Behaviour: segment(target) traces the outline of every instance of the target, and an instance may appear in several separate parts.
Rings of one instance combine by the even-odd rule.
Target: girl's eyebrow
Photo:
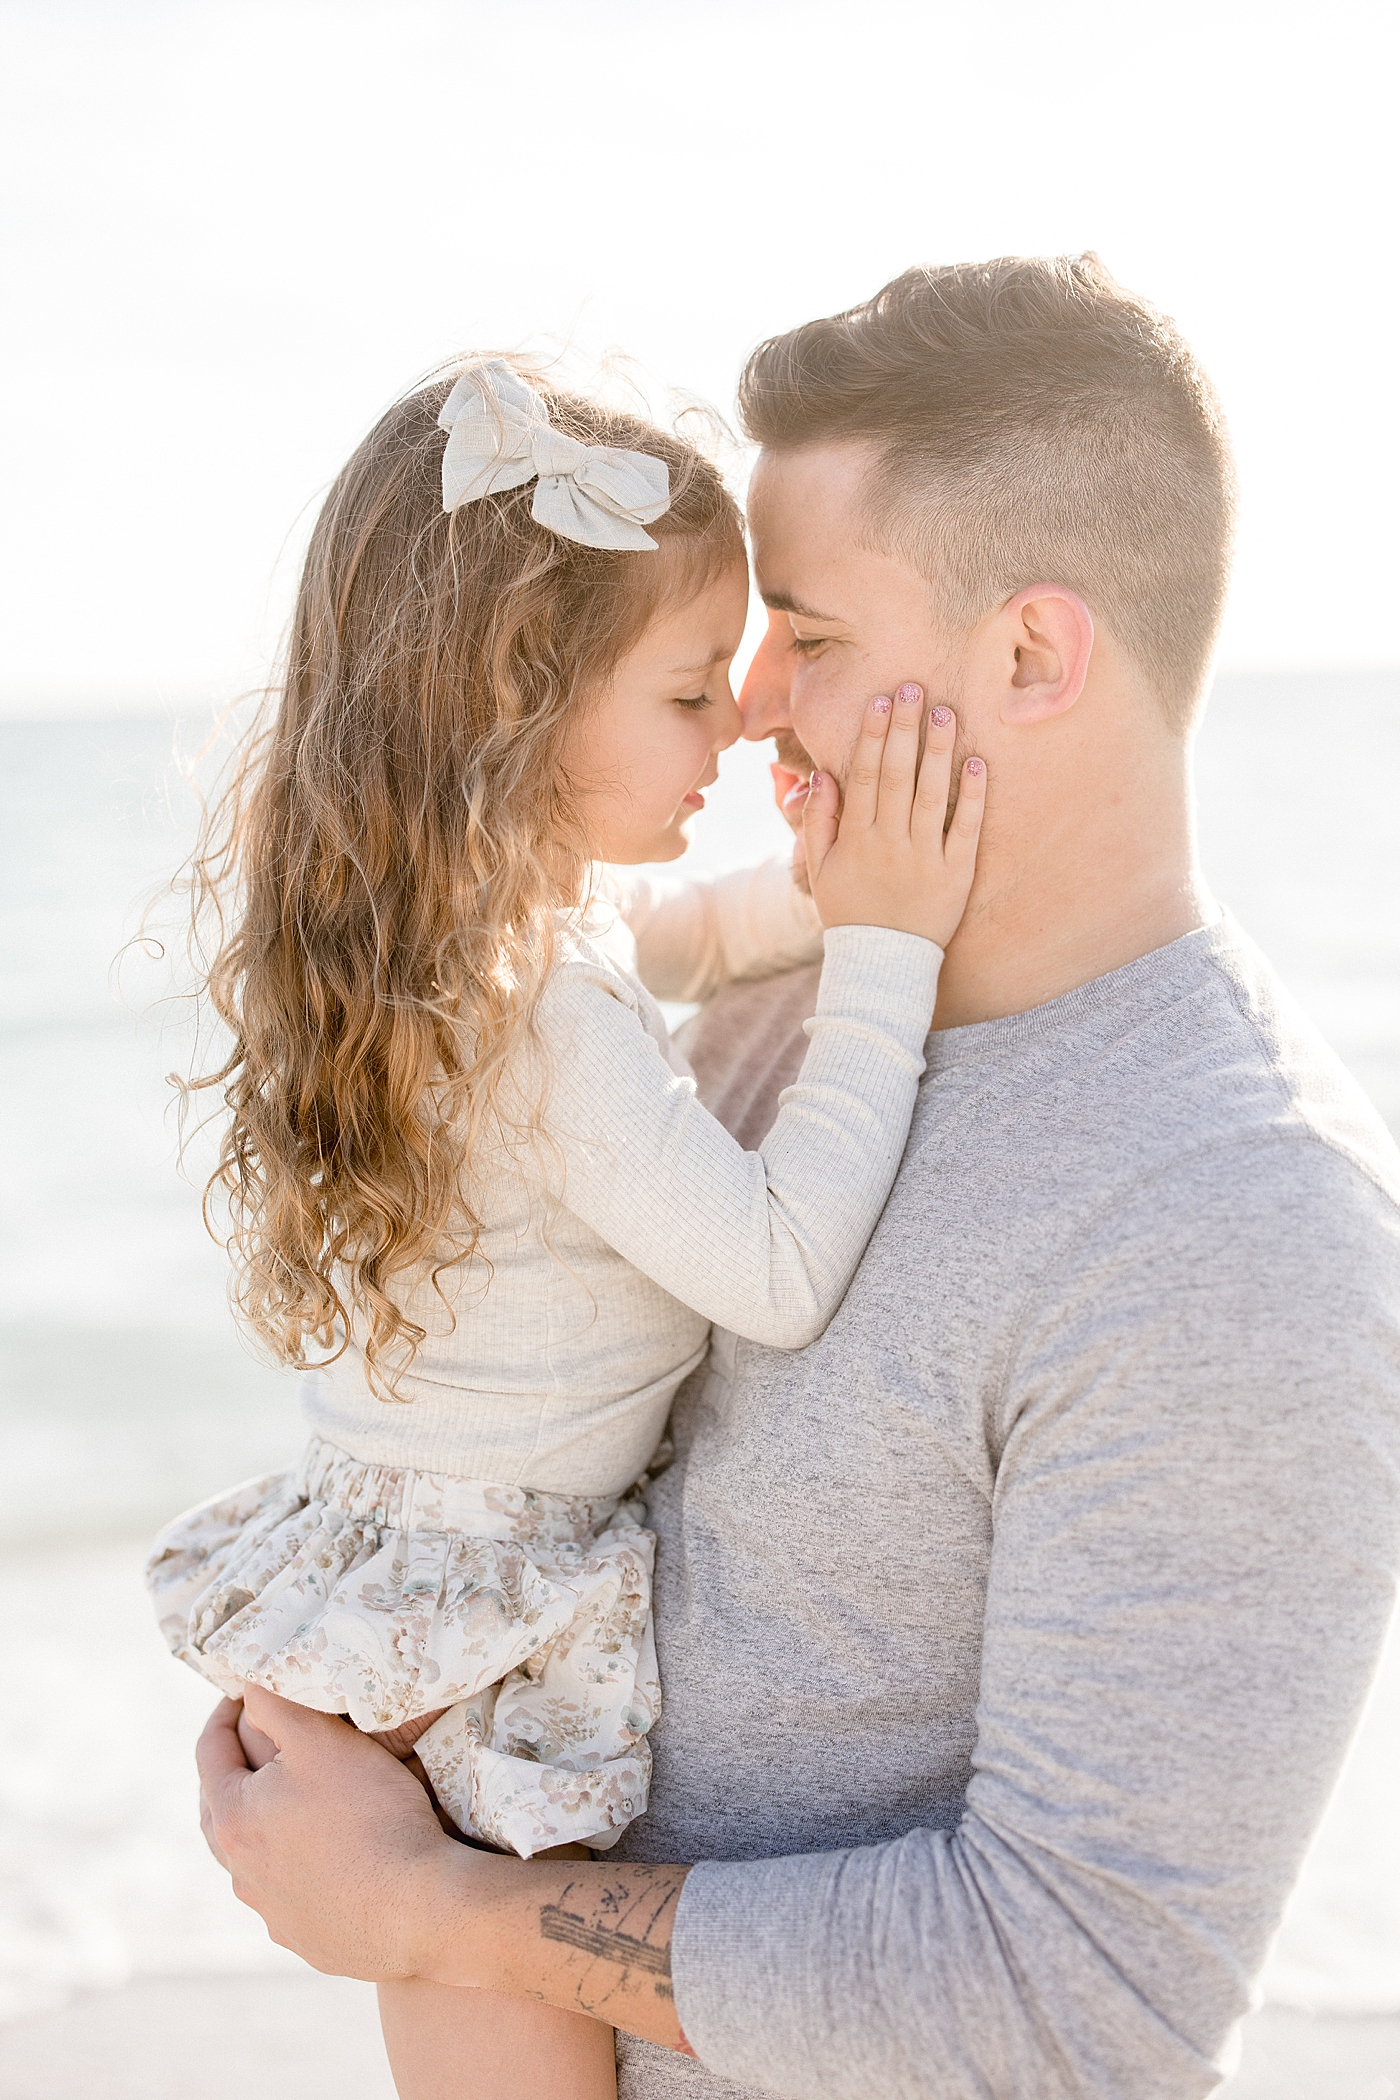
[[[723,660],[723,651],[717,651],[706,660],[670,666],[666,674],[671,676],[698,675],[707,673],[719,662]]]

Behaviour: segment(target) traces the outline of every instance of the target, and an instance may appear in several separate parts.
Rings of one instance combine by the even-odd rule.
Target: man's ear
[[[1066,712],[1079,698],[1086,679],[1094,638],[1093,618],[1080,596],[1060,585],[1040,584],[1023,589],[1004,606],[994,625],[999,657],[1003,659],[1005,679],[1000,705],[1000,719],[1010,725],[1030,725]]]

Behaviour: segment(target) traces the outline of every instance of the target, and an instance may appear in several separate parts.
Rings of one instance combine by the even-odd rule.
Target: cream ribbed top
[[[596,913],[569,928],[540,1009],[540,1039],[547,1062],[546,1143],[483,1148],[473,1163],[473,1203],[484,1223],[477,1257],[443,1277],[451,1312],[426,1284],[402,1289],[398,1302],[428,1333],[396,1402],[373,1396],[356,1346],[304,1379],[304,1407],[314,1431],[365,1462],[439,1471],[557,1493],[614,1495],[641,1474],[661,1437],[675,1388],[704,1355],[711,1321],[774,1347],[800,1348],[823,1330],[839,1304],[887,1197],[907,1136],[943,952],[930,941],[876,927],[830,929],[808,1056],[759,1152],[745,1152],[696,1101],[693,1078],[627,956],[662,996],[698,1000],[735,977],[757,977],[821,953],[821,929],[780,862],[706,883],[629,885],[611,926]],[[519,1080],[528,1097],[538,1075],[522,1063]]]

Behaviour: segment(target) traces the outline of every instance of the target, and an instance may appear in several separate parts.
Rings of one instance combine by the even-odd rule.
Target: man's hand
[[[443,1855],[460,1850],[443,1835],[424,1789],[392,1755],[341,1719],[300,1708],[250,1685],[244,1704],[222,1700],[203,1731],[196,1753],[201,1782],[201,1824],[211,1849],[232,1876],[235,1895],[261,1914],[272,1938],[327,1973],[385,1980],[421,1973],[425,1932],[430,1932],[443,1896]],[[277,1747],[273,1760],[250,1771],[237,1731],[244,1709],[250,1722]]]
[[[239,1704],[223,1700],[206,1726],[196,1753],[202,1785],[202,1825],[211,1848],[232,1876],[235,1894],[262,1915],[271,1937],[325,1972],[382,1982],[406,1977],[522,1995],[592,2016],[674,2049],[686,2049],[673,2004],[670,1976],[670,1935],[686,1868],[553,1859],[524,1862],[463,1846],[442,1834],[425,1791],[391,1754],[342,1720],[303,1709],[250,1685],[244,1703],[250,1722],[277,1746],[276,1758],[255,1772],[249,1770],[238,1737]]]

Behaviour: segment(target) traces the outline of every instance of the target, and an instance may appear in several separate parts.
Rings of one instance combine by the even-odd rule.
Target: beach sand
[[[144,1979],[119,1989],[87,1994],[59,2011],[28,2016],[0,2030],[0,2100],[244,2100],[394,2100],[394,2090],[379,2038],[373,1989],[366,1985],[306,1974],[249,1978]],[[1219,2091],[1223,2100],[1392,2100],[1400,2091],[1400,2017],[1317,2017],[1270,2007],[1247,2022],[1242,2069]]]
[[[0,2096],[8,2100],[205,2100],[395,2100],[379,2030],[373,1987],[304,1971],[288,1976],[143,1978],[121,1988],[84,1994],[59,2010],[27,2016],[0,2029]]]

